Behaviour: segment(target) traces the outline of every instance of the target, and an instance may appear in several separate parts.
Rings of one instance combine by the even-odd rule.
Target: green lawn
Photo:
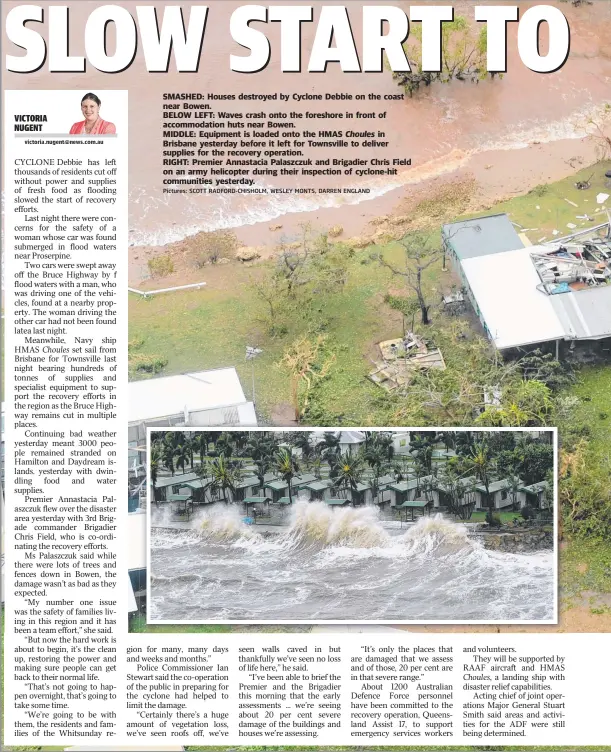
[[[494,515],[499,517],[502,523],[507,525],[512,523],[515,518],[522,519],[519,512],[501,512],[495,511]],[[474,523],[478,523],[485,522],[486,515],[486,511],[478,511],[473,513],[471,517],[467,522]]]
[[[571,392],[581,398],[579,409],[580,418],[589,426],[592,432],[592,441],[600,452],[608,458],[611,452],[611,367],[607,365],[583,368],[578,374],[578,382]]]
[[[188,624],[170,625],[147,625],[145,616],[138,615],[130,619],[129,631],[135,633],[212,633],[223,633],[231,631],[231,626],[227,625]]]

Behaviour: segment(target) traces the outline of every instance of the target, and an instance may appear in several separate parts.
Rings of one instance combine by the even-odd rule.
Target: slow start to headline
[[[438,72],[442,68],[442,24],[454,21],[454,7],[447,5],[413,5],[408,12],[392,5],[353,5],[349,11],[347,6],[323,6],[316,9],[303,5],[243,5],[234,10],[229,19],[229,33],[232,40],[246,50],[247,54],[229,54],[230,70],[243,73],[254,73],[264,70],[274,54],[278,54],[282,72],[301,72],[306,56],[302,54],[302,26],[315,23],[315,34],[307,59],[307,72],[325,72],[329,63],[338,64],[343,72],[382,72],[385,58],[395,72],[411,72],[404,45],[410,35],[410,23],[421,23],[422,72]],[[101,72],[117,73],[131,67],[139,46],[148,72],[168,72],[172,57],[178,72],[197,72],[203,59],[205,65],[205,37],[207,24],[215,36],[223,32],[221,25],[209,19],[214,13],[206,5],[192,5],[185,15],[181,6],[166,6],[160,16],[153,6],[137,6],[131,10],[115,4],[97,7],[89,14],[77,41],[70,25],[70,7],[25,5],[15,7],[7,14],[5,28],[8,39],[26,54],[7,54],[5,64],[8,71],[26,73],[37,71],[47,64],[49,72],[85,72],[88,63]],[[518,6],[505,5],[499,6],[474,6],[474,20],[487,25],[487,71],[505,73],[507,66],[507,29],[509,24],[518,23],[517,46],[522,63],[534,71],[546,74],[559,69],[568,58],[570,45],[570,26],[560,9],[547,5],[534,5],[520,14]],[[279,50],[273,50],[264,25],[276,22],[280,27]],[[351,23],[357,13],[361,15],[362,35],[359,54]],[[548,27],[548,41],[543,55],[540,37],[542,24]],[[110,27],[114,29],[115,44],[106,44]],[[82,54],[69,54],[76,40]]]

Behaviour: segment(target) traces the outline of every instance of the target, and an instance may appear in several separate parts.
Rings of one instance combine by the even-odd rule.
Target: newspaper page
[[[611,671],[611,4],[608,0],[501,3],[271,2],[2,1],[2,547],[3,749],[10,750],[524,750],[611,750],[608,678]]]

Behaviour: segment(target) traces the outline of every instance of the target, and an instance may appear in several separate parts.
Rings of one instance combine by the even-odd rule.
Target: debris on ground
[[[552,295],[585,289],[595,286],[611,284],[611,233],[610,224],[601,226],[598,230],[582,231],[572,236],[539,247],[530,254],[542,282],[536,287],[542,292]]]
[[[584,180],[578,181],[575,183],[575,187],[579,190],[586,190],[590,188],[591,186],[591,179],[593,176],[593,174],[588,177],[588,178]]]
[[[429,349],[424,340],[411,332],[407,332],[404,338],[383,341],[378,344],[382,359],[374,361],[375,369],[368,374],[371,381],[389,392],[407,386],[417,371],[433,368],[445,369],[445,362],[439,348]]]

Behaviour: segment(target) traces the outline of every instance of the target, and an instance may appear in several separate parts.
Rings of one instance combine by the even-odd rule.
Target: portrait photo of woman
[[[100,117],[101,100],[96,94],[89,92],[81,99],[81,111],[85,119],[73,124],[70,130],[70,135],[101,135],[116,134],[116,128],[114,123],[105,120]]]

